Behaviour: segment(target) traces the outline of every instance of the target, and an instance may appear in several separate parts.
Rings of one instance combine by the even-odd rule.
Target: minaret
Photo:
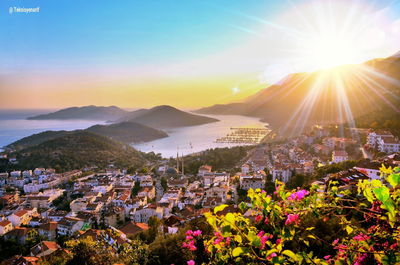
[[[182,175],[184,175],[184,158],[182,154]]]
[[[177,150],[176,163],[176,168],[179,173],[179,155]]]

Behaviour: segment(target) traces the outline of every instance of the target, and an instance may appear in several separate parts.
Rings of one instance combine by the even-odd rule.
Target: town
[[[228,211],[237,211],[236,204],[246,200],[247,189],[265,190],[269,193],[273,193],[275,181],[281,181],[293,188],[315,184],[323,186],[330,180],[335,179],[343,185],[356,185],[359,179],[380,179],[379,169],[382,165],[395,167],[400,165],[400,141],[388,131],[363,129],[346,131],[347,137],[337,137],[338,126],[325,126],[315,125],[306,133],[292,138],[264,141],[250,149],[245,157],[236,163],[238,170],[215,171],[212,166],[205,164],[198,167],[197,174],[185,174],[185,157],[178,156],[174,159],[162,159],[135,172],[130,172],[126,169],[118,168],[111,164],[106,169],[98,169],[96,165],[67,172],[57,172],[51,168],[36,168],[0,173],[0,235],[4,243],[24,245],[35,236],[36,240],[25,255],[16,255],[8,257],[6,264],[38,264],[41,259],[64,252],[63,244],[67,239],[91,237],[95,239],[102,240],[117,252],[122,245],[142,236],[150,229],[154,223],[158,223],[157,233],[166,234],[175,234],[188,223],[205,217],[204,213],[221,204],[231,205]],[[18,164],[18,160],[3,153],[3,158],[9,159],[9,163]],[[329,167],[338,169],[333,173],[329,173]],[[251,217],[252,212],[243,214]]]

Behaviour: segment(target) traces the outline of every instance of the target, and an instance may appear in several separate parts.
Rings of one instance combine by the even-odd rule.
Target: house
[[[49,189],[51,190],[46,190],[43,192],[39,192],[38,194],[32,195],[28,195],[27,200],[28,203],[29,201],[30,206],[33,207],[41,209],[49,209],[53,201],[62,195],[65,190],[59,189]]]
[[[11,222],[14,227],[22,225],[27,225],[29,222],[31,218],[31,215],[29,211],[25,210],[18,210],[14,212],[14,213],[7,217],[7,219]]]
[[[241,173],[244,175],[248,175],[250,171],[250,166],[247,164],[243,164],[241,168]]]
[[[64,217],[63,219],[58,222],[58,227],[57,234],[61,236],[69,236],[73,234],[77,231],[82,229],[83,228],[85,223],[84,222],[82,219],[73,217]]]
[[[388,153],[390,154],[400,152],[400,143],[395,137],[391,136],[383,136],[377,139],[377,147],[380,152]]]
[[[19,178],[21,175],[21,171],[13,171],[11,172],[10,173],[10,177],[13,178]]]
[[[149,229],[149,226],[145,223],[137,223],[130,221],[120,229],[121,231],[129,237],[141,232]]]
[[[12,223],[8,220],[5,219],[5,220],[0,221],[0,236],[4,235],[5,234],[13,229],[13,227]]]
[[[172,215],[167,218],[163,220],[164,229],[164,233],[173,234],[177,233],[179,229],[179,225],[180,226],[184,223],[184,219],[180,217],[173,215]]]
[[[32,170],[26,170],[22,172],[22,176],[25,178],[31,178],[32,176]]]
[[[142,187],[138,192],[137,196],[140,197],[149,197],[147,198],[151,199],[155,198],[155,188],[154,186],[150,187],[145,186],[147,187]]]
[[[50,222],[42,224],[38,227],[38,231],[39,235],[49,240],[55,240],[57,235],[57,231],[58,223],[56,222]]]
[[[334,150],[332,153],[332,162],[335,163],[339,163],[345,161],[349,159],[347,152],[343,150]]]
[[[186,188],[188,185],[188,180],[187,178],[183,178],[181,179],[169,179],[168,182],[168,187],[179,188]]]
[[[264,189],[265,185],[265,180],[263,176],[262,175],[260,176],[241,176],[240,179],[240,185],[241,189],[248,190],[251,188],[255,190],[256,189]]]
[[[285,182],[287,182],[292,175],[292,173],[289,167],[284,165],[279,164],[275,164],[272,168],[271,170],[272,178],[273,181],[277,180]]]
[[[123,207],[115,206],[109,206],[111,207],[107,207],[103,213],[104,219],[104,224],[108,226],[112,226],[114,227],[118,225],[119,225],[125,221],[125,211]]]
[[[377,148],[378,140],[379,138],[384,137],[393,137],[393,135],[391,132],[382,130],[376,130],[378,131],[373,131],[369,132],[368,136],[367,137],[367,144],[372,147],[375,148]]]
[[[221,185],[219,186],[214,186],[210,188],[205,191],[205,200],[207,200],[207,198],[214,197],[212,198],[216,197],[220,198],[222,203],[223,203],[227,200],[229,189],[229,187],[225,185]]]
[[[59,249],[60,249],[60,247],[56,242],[52,241],[41,241],[41,242],[37,244],[31,248],[30,253],[31,256],[40,257],[46,256],[51,254]]]
[[[30,228],[22,227],[15,227],[14,229],[4,234],[4,239],[7,240],[14,240],[18,242],[20,244],[25,244],[30,230],[31,230]]]
[[[4,264],[7,265],[38,265],[39,263],[39,258],[37,257],[29,257],[19,256],[15,256],[9,259],[4,261]]]
[[[203,177],[205,173],[210,173],[212,169],[212,167],[208,165],[202,165],[204,166],[200,166],[198,170],[198,176],[199,176]]]
[[[203,179],[204,187],[209,187],[213,185],[219,185],[220,183],[227,182],[229,178],[229,174],[228,174],[225,172],[219,173],[215,172],[212,172],[208,173],[204,173],[203,175]]]
[[[131,220],[135,221],[137,223],[148,223],[149,218],[153,216],[155,216],[160,219],[163,217],[163,209],[160,207],[155,206],[157,205],[150,204],[131,211],[130,216]]]
[[[146,176],[141,176],[140,183],[140,187],[152,187],[153,185],[153,180],[151,176],[149,175],[144,175]]]

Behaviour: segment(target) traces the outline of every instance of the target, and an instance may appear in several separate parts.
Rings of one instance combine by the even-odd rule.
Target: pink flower
[[[188,236],[190,236],[194,233],[193,232],[192,230],[188,230],[188,232],[187,230],[185,234]]]
[[[193,236],[186,236],[186,240],[192,240],[193,238]]]
[[[281,243],[281,239],[277,239],[276,242],[277,246],[278,245]]]
[[[328,255],[324,256],[324,259],[327,260],[331,258],[331,255]]]
[[[264,221],[264,224],[267,224],[265,225],[269,224],[269,220],[267,216]]]
[[[264,248],[267,240],[268,240],[268,236],[265,235],[260,238],[261,244],[261,248]]]
[[[258,237],[262,237],[265,233],[262,229],[257,235]]]
[[[287,220],[285,221],[285,225],[288,225],[293,224],[293,223],[298,225],[300,223],[299,216],[298,214],[290,214],[287,216]]]
[[[193,260],[189,260],[188,262],[187,260],[187,265],[195,265],[195,261]]]
[[[339,241],[339,239],[337,239],[333,241],[332,244],[333,245],[337,245]]]
[[[255,217],[255,221],[258,222],[260,222],[263,218],[263,216],[262,215],[258,215]]]
[[[201,230],[197,230],[193,232],[193,236],[195,236],[196,237],[201,235],[202,233],[202,231]]]
[[[362,233],[360,233],[360,234],[353,237],[354,240],[359,241],[365,241],[371,238],[369,237],[371,236],[368,236]]]
[[[300,190],[296,192],[291,194],[288,198],[288,200],[293,200],[300,201],[306,196],[309,194],[309,191],[305,190]]]
[[[231,239],[232,238],[228,237],[226,239],[226,245],[228,245],[229,247],[230,243]]]

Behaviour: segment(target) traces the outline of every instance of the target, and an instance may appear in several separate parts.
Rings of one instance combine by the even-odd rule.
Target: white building
[[[241,176],[240,179],[240,185],[241,189],[248,190],[251,188],[255,190],[256,189],[264,189],[265,185],[265,178],[261,175],[259,176]]]
[[[373,131],[369,133],[367,137],[367,144],[375,148],[376,148],[378,143],[378,139],[382,137],[393,137],[393,135],[388,131]]]
[[[348,160],[348,153],[346,151],[342,150],[334,150],[332,153],[332,162],[334,163],[338,163]]]
[[[396,153],[400,151],[400,143],[395,137],[391,136],[383,136],[377,139],[377,147],[380,152],[389,153]]]

